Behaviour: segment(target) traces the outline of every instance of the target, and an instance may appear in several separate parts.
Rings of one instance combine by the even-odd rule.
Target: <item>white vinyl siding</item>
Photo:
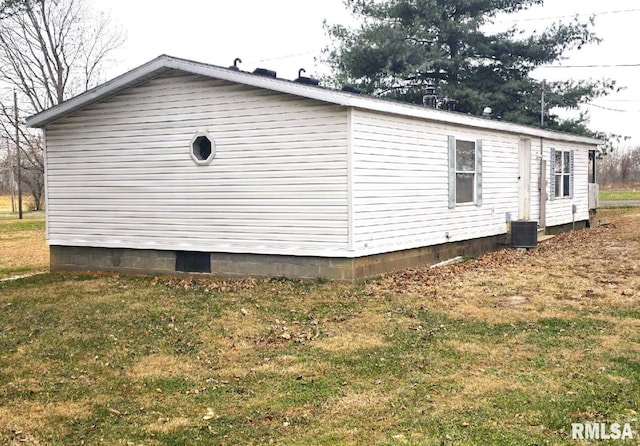
[[[360,255],[404,249],[495,235],[506,232],[505,214],[518,212],[518,135],[462,127],[355,109],[352,114],[353,154],[354,236],[354,248]],[[482,206],[463,204],[449,210],[449,169],[448,142],[451,135],[461,140],[482,141]]]
[[[543,156],[547,161],[547,169],[545,173],[547,181],[546,224],[550,226],[569,224],[574,221],[583,221],[589,219],[588,204],[588,150],[593,150],[593,146],[546,140],[544,144]],[[551,152],[558,152],[567,153],[571,164],[571,153],[573,153],[573,173],[570,183],[568,196],[564,196],[564,189],[561,196],[555,197],[555,183],[552,187],[550,180],[552,176],[555,161],[551,161]],[[572,210],[574,204],[576,208],[576,213],[574,217]],[[563,171],[563,185],[565,175]]]
[[[347,108],[313,100],[184,73],[170,72],[46,126],[49,244],[55,245],[307,255],[344,255],[348,248],[347,171]],[[198,132],[207,132],[215,141],[216,153],[210,165],[196,165],[191,157],[191,141]]]
[[[353,257],[505,234],[507,216],[519,218],[519,142],[522,134],[496,129],[492,130],[334,104],[240,84],[172,71],[55,121],[46,127],[47,227],[49,243],[53,245],[318,256]],[[573,197],[546,201],[548,227],[572,222],[572,204],[576,205],[575,221],[588,220],[587,185],[588,151],[594,145],[569,143],[563,140],[531,139],[531,219],[539,217],[540,156],[547,160],[546,193],[549,198],[550,148],[574,153]],[[450,204],[450,172],[449,139],[476,143],[475,202]],[[191,143],[198,134],[208,134],[215,145],[215,155],[208,166],[194,163]]]

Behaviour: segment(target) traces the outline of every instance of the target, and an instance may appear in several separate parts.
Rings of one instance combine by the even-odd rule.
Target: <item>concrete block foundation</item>
[[[571,223],[549,227],[545,228],[545,234],[550,235],[556,235],[573,230],[581,230],[590,227],[589,220],[582,220],[574,222],[576,223]]]
[[[470,240],[354,258],[333,258],[302,256],[270,255],[223,253],[211,253],[211,275],[226,277],[241,277],[245,276],[302,278],[314,279],[319,278],[351,281],[418,266],[437,263],[458,256],[476,256],[505,246],[506,235]],[[166,274],[185,273],[176,269],[176,251],[144,250],[121,248],[79,247],[69,246],[50,246],[51,271],[109,271],[136,274]]]
[[[158,273],[175,273],[175,251],[142,250],[119,248],[80,247],[68,246],[50,246],[50,271],[114,271],[137,274]]]
[[[459,256],[473,257],[502,248],[507,246],[508,234],[469,240],[353,258],[334,258],[303,256],[271,255],[224,253],[208,253],[211,257],[211,272],[199,273],[225,277],[243,277],[250,276],[342,280],[351,281],[419,266],[433,264]],[[170,274],[193,273],[182,271],[176,271],[176,251],[89,247],[59,246],[50,246],[51,271],[109,271],[136,274]],[[547,234],[556,234],[573,229],[573,224],[545,228]],[[580,221],[575,223],[575,229],[582,229],[588,227],[588,221]]]

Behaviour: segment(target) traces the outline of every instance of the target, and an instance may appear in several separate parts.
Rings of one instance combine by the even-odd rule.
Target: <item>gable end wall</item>
[[[347,186],[347,113],[345,108],[317,101],[189,74],[171,72],[57,121],[46,128],[47,152],[48,236],[50,245],[218,252],[247,252],[265,254],[344,255],[348,247]],[[209,166],[196,166],[189,154],[191,140],[197,131],[208,131],[216,142],[216,157]]]

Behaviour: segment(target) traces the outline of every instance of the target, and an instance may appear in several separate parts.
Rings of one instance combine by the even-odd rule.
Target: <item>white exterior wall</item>
[[[353,156],[352,160],[354,229],[353,245],[359,255],[372,254],[496,235],[506,233],[506,212],[515,219],[518,213],[518,153],[519,135],[425,121],[353,109],[351,125]],[[482,140],[483,205],[465,204],[448,209],[448,135],[465,140]],[[532,171],[532,189],[537,185]],[[535,146],[532,141],[532,158]]]
[[[540,178],[541,156],[540,148],[541,142],[540,138],[530,138],[531,142],[531,167],[530,190],[530,202],[531,206],[530,211],[530,219],[537,221],[540,225]]]
[[[541,159],[546,160],[546,169],[544,173],[546,208],[546,226],[554,226],[573,222],[572,207],[573,203],[577,205],[577,212],[575,216],[575,221],[589,220],[588,205],[588,151],[593,150],[595,146],[536,138],[531,139],[531,166],[530,215],[531,219],[540,222],[540,175]],[[551,171],[550,152],[552,148],[557,150],[574,151],[574,198],[550,198]],[[512,215],[514,219],[523,217],[516,213]]]
[[[553,226],[572,223],[574,217],[572,213],[572,205],[575,204],[577,208],[575,216],[575,221],[589,220],[588,199],[588,151],[595,147],[579,144],[574,144],[556,141],[544,140],[543,154],[547,164],[546,180],[547,184],[546,191],[548,199],[546,203],[546,226]],[[551,167],[550,158],[550,149],[567,151],[574,150],[574,162],[573,199],[568,197],[559,198],[550,196]]]
[[[46,128],[47,157],[48,241],[53,245],[231,252],[345,256],[348,248],[347,151],[347,108],[299,97],[179,72],[170,72],[57,121]],[[190,157],[190,143],[197,130],[208,130],[217,144],[217,155],[209,166],[197,166]]]

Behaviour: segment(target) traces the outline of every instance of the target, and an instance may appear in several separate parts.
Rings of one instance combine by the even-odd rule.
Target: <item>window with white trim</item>
[[[216,154],[216,145],[214,140],[208,132],[204,131],[198,131],[193,137],[189,149],[192,160],[199,165],[207,165],[211,163]]]
[[[571,164],[571,151],[555,150],[554,167],[554,197],[556,198],[571,197],[571,175],[572,171]]]
[[[472,141],[456,140],[456,204],[469,203],[473,203],[475,195],[476,156],[476,143]]]
[[[451,210],[460,204],[474,204],[477,206],[482,206],[482,140],[457,140],[455,136],[448,136],[448,198],[449,202],[448,206]]]

